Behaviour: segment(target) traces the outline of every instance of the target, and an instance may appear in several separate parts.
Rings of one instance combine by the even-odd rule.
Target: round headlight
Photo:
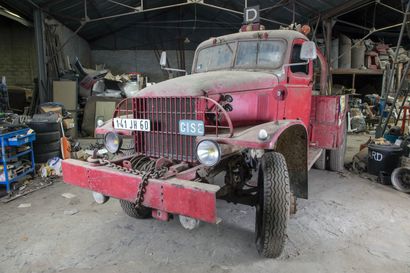
[[[117,134],[113,132],[109,132],[105,134],[104,139],[104,145],[108,152],[113,153],[114,153],[118,152],[121,147],[122,143],[122,138]]]
[[[203,140],[197,145],[196,154],[197,152],[197,157],[201,164],[208,166],[212,166],[216,165],[219,161],[221,156],[221,153],[219,145],[215,142],[210,140]]]

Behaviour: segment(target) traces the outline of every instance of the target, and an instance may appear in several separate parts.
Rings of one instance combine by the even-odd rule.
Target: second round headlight
[[[109,132],[105,134],[104,139],[104,145],[108,152],[113,153],[114,153],[118,152],[122,145],[122,137],[117,134],[113,132]]]
[[[209,140],[202,140],[202,141],[198,143],[196,151],[198,160],[199,160],[201,164],[208,166],[212,166],[216,165],[219,161],[221,157],[221,151],[219,146],[216,142]]]

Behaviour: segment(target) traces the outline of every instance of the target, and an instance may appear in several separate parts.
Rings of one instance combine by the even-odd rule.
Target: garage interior
[[[409,96],[410,62],[410,0],[263,0],[259,1],[191,0],[152,1],[138,0],[0,0],[0,147],[2,159],[0,166],[0,272],[293,272],[410,272],[410,100]],[[266,214],[266,175],[267,154],[281,154],[286,168],[287,206],[284,243],[278,256],[259,247],[258,227],[268,225],[256,216]],[[283,39],[304,40],[296,61],[289,54],[289,65],[282,52],[280,72],[266,68],[237,69],[241,40],[258,39],[257,55],[264,40]],[[283,116],[258,113],[253,120],[252,109],[269,112],[274,102],[261,102],[265,97],[243,99],[237,107],[235,101],[257,93],[268,88],[278,102],[294,99],[293,93],[308,91],[309,101],[303,99],[283,105],[294,109]],[[233,53],[232,66],[214,69],[201,67],[200,51],[228,45],[221,51]],[[176,127],[181,135],[162,143],[158,115],[164,124],[172,117],[178,117]],[[208,138],[208,145],[216,145],[217,161],[208,165],[198,151]],[[170,198],[161,183],[161,196],[156,199],[150,179],[171,181]],[[298,126],[303,124],[305,145],[290,134],[278,133]],[[181,124],[205,127],[203,134],[181,133]],[[301,58],[306,40],[314,42],[314,57]],[[320,97],[337,98],[334,108],[320,108]],[[240,179],[241,190],[226,187],[231,180]],[[272,167],[273,184],[283,178],[276,175],[280,165]],[[147,215],[129,215],[137,208],[149,209]],[[134,202],[120,203],[115,199],[132,195]],[[235,158],[228,151],[242,157],[229,176]],[[201,215],[213,212],[207,202],[214,202],[217,215]],[[267,148],[262,143],[272,138],[278,141]],[[138,183],[131,195],[126,183]],[[229,194],[230,190],[242,193],[241,198]],[[196,94],[193,89],[202,85],[210,90],[201,89]],[[298,113],[307,110],[307,121]],[[190,109],[206,104],[206,110]],[[237,119],[243,128],[236,132]],[[147,106],[140,116],[141,103]],[[249,171],[240,172],[244,163]],[[142,150],[148,146],[152,149],[150,153]],[[194,169],[194,178],[187,172]],[[216,107],[209,111],[208,103]],[[237,93],[238,86],[246,87]]]

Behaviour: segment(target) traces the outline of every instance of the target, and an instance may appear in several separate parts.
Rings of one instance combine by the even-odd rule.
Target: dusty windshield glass
[[[231,67],[233,59],[236,49],[236,43],[227,43],[216,46],[209,47],[201,50],[198,55],[196,66],[196,72],[204,72],[212,70],[222,69]]]
[[[283,63],[283,59],[286,48],[285,42],[281,41],[239,41],[238,43],[234,42],[213,46],[200,50],[198,54],[195,72],[203,72],[221,69],[234,68],[255,68],[278,69]],[[235,57],[236,54],[235,64],[232,64]]]
[[[282,65],[283,61],[283,57],[285,52],[285,43],[281,41],[243,41],[239,42],[235,67],[258,68],[270,68],[274,69],[278,68]]]

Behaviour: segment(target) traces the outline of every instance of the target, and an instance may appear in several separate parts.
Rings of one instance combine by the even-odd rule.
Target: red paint
[[[153,209],[152,212],[152,217],[158,220],[163,221],[169,221],[169,213],[159,210],[157,210]]]
[[[217,186],[185,181],[186,185],[182,179],[178,184],[173,180],[162,180],[150,179],[144,198],[143,205],[166,212],[178,214],[195,218],[207,222],[216,223],[216,198],[215,194],[219,187]],[[136,198],[138,186],[141,181],[141,177],[124,173],[102,166],[94,166],[89,163],[71,159],[64,160],[62,165],[64,176],[64,182],[94,191],[99,192],[107,196],[134,202]]]
[[[331,149],[335,149],[341,146],[344,140],[344,131],[346,124],[345,117],[348,105],[347,96],[314,96],[312,102],[312,109],[310,125],[310,141],[311,145],[320,148]]]
[[[151,120],[151,132],[114,131],[134,138],[136,153],[155,158],[166,158],[176,163],[185,162],[192,168],[176,174],[175,178],[160,180],[151,179],[145,196],[144,205],[155,209],[156,216],[160,219],[168,219],[168,213],[175,213],[214,223],[216,220],[215,193],[218,187],[202,183],[189,181],[197,178],[197,170],[203,166],[198,165],[195,155],[195,144],[202,139],[213,139],[219,143],[233,145],[245,148],[265,149],[274,150],[277,140],[288,129],[297,126],[308,132],[310,145],[318,148],[337,149],[343,142],[347,102],[340,96],[324,96],[327,91],[327,67],[326,60],[321,52],[317,50],[318,57],[321,67],[320,96],[313,96],[313,64],[310,60],[303,71],[289,65],[294,61],[295,52],[307,39],[302,33],[288,30],[276,31],[251,31],[210,39],[200,44],[199,49],[240,40],[280,40],[288,46],[283,55],[284,66],[277,68],[238,70],[223,70],[198,73],[165,81],[143,89],[139,92],[137,97],[124,100],[118,104],[113,117],[125,117]],[[95,167],[90,164],[69,160],[63,162],[64,182],[93,190],[116,198],[134,201],[141,178],[130,174],[126,174],[103,167]],[[204,137],[183,136],[179,133],[178,122],[182,119],[203,120],[206,128]],[[110,122],[95,130],[98,135],[113,130]],[[258,132],[263,128],[268,132],[269,138],[263,141],[258,139]],[[227,95],[233,98],[232,102],[224,101]],[[197,61],[194,57],[193,67],[195,71]],[[181,183],[175,184],[176,178]]]
[[[410,111],[410,107],[408,106],[403,106],[403,115],[402,119],[401,132],[403,133],[405,132],[406,120],[408,118],[407,113],[409,109]],[[410,117],[408,120],[408,127],[410,124]]]

